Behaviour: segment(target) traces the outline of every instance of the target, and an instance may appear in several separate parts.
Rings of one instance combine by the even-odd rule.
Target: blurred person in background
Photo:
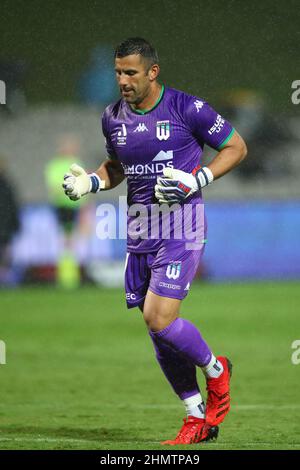
[[[15,185],[12,184],[6,174],[4,160],[0,158],[0,285],[15,285],[18,281],[17,274],[11,265],[11,244],[15,235],[16,235],[20,228],[19,215],[19,206],[17,201]]]
[[[78,87],[79,96],[81,101],[86,104],[100,109],[106,107],[108,104],[117,99],[118,95],[117,88],[115,84],[115,75],[112,58],[113,51],[110,45],[98,45],[92,50],[89,63],[87,67],[83,72],[79,80]]]
[[[264,97],[254,90],[246,89],[235,89],[227,93],[226,99],[222,98],[223,106],[222,111],[239,130],[246,140],[248,149],[249,158],[240,166],[236,167],[236,174],[243,178],[254,178],[258,176],[269,177],[277,176],[282,176],[282,169],[286,173],[288,170],[286,159],[282,162],[282,150],[284,145],[288,142],[290,142],[291,136],[285,120],[281,122],[280,118],[275,116],[269,111],[266,103]]]
[[[65,134],[60,137],[58,144],[58,152],[48,163],[45,168],[45,177],[50,201],[56,213],[58,223],[63,232],[63,249],[57,264],[56,271],[56,281],[59,286],[65,288],[75,288],[79,286],[80,282],[80,268],[76,259],[74,248],[74,235],[78,224],[80,205],[66,198],[64,194],[59,187],[61,180],[69,169],[70,165],[78,156],[80,149],[80,143],[78,137],[73,134]]]

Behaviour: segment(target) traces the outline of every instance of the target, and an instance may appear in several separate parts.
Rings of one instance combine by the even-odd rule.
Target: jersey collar
[[[150,109],[140,110],[132,108],[129,104],[129,106],[132,112],[136,113],[134,114],[144,115],[151,112],[152,111],[158,106],[162,99],[164,94],[165,88],[163,84],[161,90],[161,91],[159,96],[157,100],[154,105]]]

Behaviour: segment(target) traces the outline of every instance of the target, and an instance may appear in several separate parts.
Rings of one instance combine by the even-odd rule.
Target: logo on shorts
[[[171,261],[168,265],[166,271],[166,276],[170,279],[174,279],[174,280],[179,278],[181,269],[181,261]]]
[[[159,285],[160,287],[164,287],[170,289],[177,290],[181,290],[181,286],[179,285],[172,284],[164,282],[160,282]]]
[[[132,293],[126,293],[126,300],[136,300],[136,295]]]

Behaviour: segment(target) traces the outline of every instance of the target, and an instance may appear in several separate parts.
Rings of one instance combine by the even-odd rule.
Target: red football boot
[[[230,380],[232,373],[232,365],[230,361],[225,357],[220,357],[220,356],[216,358],[222,363],[224,369],[221,375],[217,378],[207,378],[207,388],[208,396],[207,394],[206,413],[206,425],[214,427],[220,424],[224,419],[230,409]]]
[[[174,440],[168,440],[160,443],[163,445],[184,445],[199,443],[204,441],[208,441],[217,438],[218,434],[218,426],[210,427],[205,425],[205,419],[188,416],[188,419],[184,418],[184,423],[182,427]]]

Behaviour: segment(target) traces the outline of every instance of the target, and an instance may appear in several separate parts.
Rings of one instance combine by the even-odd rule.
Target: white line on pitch
[[[279,411],[284,410],[300,410],[300,404],[234,404],[230,406],[232,411],[241,411],[264,410],[275,410]],[[107,408],[124,409],[170,409],[178,409],[181,407],[180,403],[176,404],[134,404],[134,405],[126,403],[120,404],[111,404],[101,403],[101,409]],[[56,410],[58,413],[62,410],[66,411],[71,409],[76,410],[76,403],[74,406],[70,405],[62,405],[58,407],[54,405],[52,406],[49,404],[28,404],[7,404],[1,403],[0,408],[4,408],[13,407],[15,408],[19,406],[23,408],[27,406],[31,408],[36,408],[45,407],[51,409],[53,413]],[[87,404],[85,412],[93,413],[97,412],[96,406],[91,409]]]
[[[1,437],[0,442],[27,442],[25,441],[40,443],[38,442],[59,443],[65,442],[74,443],[87,443],[85,442],[94,443],[98,441],[93,441],[86,439],[58,438],[44,438],[24,437],[20,438],[6,437]],[[283,444],[272,441],[273,442],[261,442],[242,442],[235,447],[240,448],[244,448],[248,446],[254,446],[258,447],[263,446],[271,446],[272,448],[277,447],[283,449],[287,448],[287,447],[291,448],[300,447],[300,443],[287,443]],[[216,442],[209,444],[204,444],[204,446],[210,445],[214,447],[227,447],[232,446],[232,442],[226,442]],[[160,441],[148,441],[144,444],[151,445],[160,445]],[[133,441],[122,441],[122,444],[133,444]],[[99,445],[102,441],[99,439]],[[199,445],[199,449],[203,446]],[[137,445],[140,442],[136,442]]]
[[[6,437],[0,437],[0,441],[13,441],[20,442],[24,441],[43,442],[69,442],[73,443],[78,442],[93,442],[87,439],[82,439],[62,438],[45,438],[25,437],[20,438]]]

